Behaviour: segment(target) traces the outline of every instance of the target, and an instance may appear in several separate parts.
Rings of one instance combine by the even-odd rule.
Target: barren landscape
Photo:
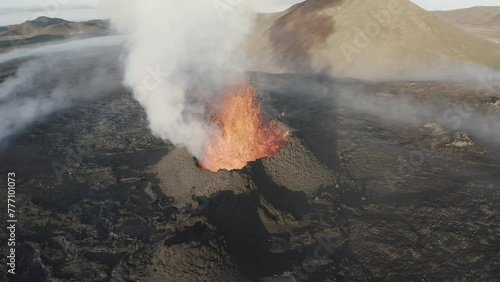
[[[500,12],[500,8],[495,6],[489,7],[474,7],[465,9],[461,9],[449,11],[437,11],[434,13],[449,22],[497,43],[500,43],[500,17],[498,16]]]
[[[267,281],[496,281],[500,275],[500,132],[499,45],[460,25],[485,25],[470,10],[429,13],[409,1],[309,0],[275,14],[237,14],[227,22],[239,24],[238,29],[214,16],[203,1],[195,9],[191,0],[172,6],[173,0],[135,7],[111,22],[129,32],[130,43],[115,35],[33,46],[29,44],[0,56],[0,181],[11,184],[15,178],[15,216],[2,212],[0,220],[10,224],[15,217],[15,233],[0,232],[2,247],[15,239],[14,260],[2,254],[0,271],[7,274],[4,281]],[[99,37],[110,32],[104,21],[68,24],[57,19],[43,18],[33,22],[47,22],[64,37],[78,26],[91,25],[89,36],[98,29]],[[351,35],[389,12],[390,22],[375,35],[368,33],[369,44],[361,48]],[[10,208],[7,197],[0,197],[0,205]],[[15,32],[16,26],[9,26],[0,35]],[[56,35],[39,26],[40,35]],[[249,30],[242,37],[241,27]]]
[[[282,121],[293,128],[293,137],[289,145],[274,157],[252,163],[240,171],[214,173],[200,169],[193,158],[183,148],[175,148],[150,134],[144,112],[126,91],[122,90],[52,116],[16,137],[0,156],[3,166],[21,173],[19,178],[21,261],[17,281],[51,280],[126,281],[292,281],[309,278],[313,281],[357,281],[378,280],[395,281],[420,279],[452,281],[493,280],[498,276],[499,209],[500,201],[498,144],[488,144],[445,123],[437,126],[425,113],[417,113],[423,117],[407,123],[389,123],[369,114],[353,112],[352,105],[342,99],[342,91],[355,91],[364,95],[410,97],[420,102],[466,104],[482,111],[498,112],[499,92],[471,97],[475,85],[431,82],[400,82],[368,84],[357,81],[333,80],[315,75],[273,75],[257,73],[258,89],[263,95],[269,112],[287,111]],[[317,246],[321,257],[315,256]]]

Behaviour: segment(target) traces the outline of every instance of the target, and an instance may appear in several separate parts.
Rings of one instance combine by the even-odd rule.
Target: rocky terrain
[[[373,84],[355,80],[333,79],[320,75],[277,75],[253,73],[258,90],[263,96],[266,113],[270,116],[283,111],[287,114],[279,120],[292,128],[292,142],[273,158],[260,160],[239,171],[213,173],[199,168],[196,161],[182,148],[176,148],[150,135],[143,110],[126,90],[117,91],[52,115],[5,142],[0,151],[1,175],[14,170],[18,176],[17,198],[19,219],[17,275],[11,281],[412,281],[494,281],[499,274],[500,204],[500,159],[497,140],[485,138],[499,133],[467,132],[476,117],[472,113],[484,113],[498,119],[500,92],[476,92],[477,84],[433,82],[386,82]],[[409,113],[404,106],[387,112],[402,118],[388,118],[362,106],[363,97],[383,103],[400,99],[443,107],[434,115],[422,108]],[[441,118],[441,114],[464,104],[472,115],[462,118],[460,127],[455,126],[456,119]]]
[[[67,45],[20,54],[0,63],[0,107],[4,115],[0,123],[0,181],[5,184],[7,173],[16,172],[16,212],[17,216],[16,251],[16,275],[7,276],[5,281],[231,281],[496,281],[500,274],[500,93],[496,68],[500,65],[498,46],[415,6],[408,1],[310,0],[277,14],[260,15],[255,29],[245,44],[247,76],[261,95],[264,115],[290,130],[290,142],[275,156],[250,163],[240,170],[212,172],[204,169],[186,150],[152,135],[144,109],[123,86],[123,45],[118,43],[74,47]],[[34,32],[24,33],[22,26],[0,27],[0,44],[33,35],[26,44],[56,39],[81,28],[83,35],[104,32],[107,23],[93,22],[75,24],[59,19],[42,18],[23,24]],[[202,91],[217,92],[216,85],[190,85],[186,100],[212,97]],[[462,68],[447,69],[455,64],[469,66],[467,75],[457,74]],[[7,273],[6,256],[1,256],[0,271]],[[9,233],[0,232],[0,242],[6,246]],[[435,75],[439,67],[448,70],[446,78]],[[0,196],[0,205],[7,206],[7,198]],[[6,212],[0,218],[6,223]]]

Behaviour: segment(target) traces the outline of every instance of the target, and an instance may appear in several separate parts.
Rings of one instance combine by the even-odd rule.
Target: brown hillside
[[[435,68],[437,64],[472,63],[496,67],[500,66],[499,46],[452,25],[406,0],[338,0],[334,1],[320,0],[310,0],[294,6],[284,12],[260,16],[257,24],[247,43],[248,55],[247,68],[272,72],[302,72],[327,70],[332,73],[365,78],[375,78],[403,72],[410,72],[430,67]]]
[[[495,6],[489,7],[479,6],[481,7],[474,7],[470,8],[453,10],[449,11],[437,11],[433,12],[451,23],[458,25],[467,26],[496,27],[500,27],[500,7]]]
[[[439,16],[448,22],[465,29],[489,40],[500,43],[500,7],[474,7],[470,8],[447,11],[437,11],[433,13]]]
[[[8,26],[1,29],[0,36],[0,41],[7,40],[16,40],[29,38],[42,35],[63,35],[65,36],[89,34],[104,34],[108,33],[108,23],[99,20],[95,20],[84,22],[73,22],[55,18],[41,17],[31,21],[27,21],[21,24]]]

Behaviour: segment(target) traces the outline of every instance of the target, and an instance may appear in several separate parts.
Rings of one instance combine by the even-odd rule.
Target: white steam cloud
[[[153,134],[171,142],[177,146],[184,146],[196,157],[202,157],[206,142],[214,128],[203,117],[203,107],[190,101],[188,93],[192,87],[207,91],[203,95],[211,94],[210,87],[203,89],[202,85],[223,85],[225,77],[223,70],[230,67],[233,72],[238,67],[230,64],[229,60],[237,50],[238,45],[252,29],[255,15],[251,10],[251,1],[223,0],[210,1],[204,0],[149,0],[145,1],[131,0],[114,0],[105,2],[103,9],[108,12],[113,26],[121,33],[128,35],[126,66],[124,77],[124,85],[133,90],[135,97],[146,110]]]
[[[0,143],[8,137],[17,133],[33,122],[39,121],[58,110],[69,107],[80,101],[96,98],[121,88],[118,67],[118,56],[114,55],[114,46],[119,42],[114,38],[104,38],[77,41],[38,47],[21,49],[0,55]]]

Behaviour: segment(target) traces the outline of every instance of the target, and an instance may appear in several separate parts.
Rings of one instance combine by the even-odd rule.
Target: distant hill
[[[261,15],[254,31],[244,45],[249,59],[246,64],[247,69],[271,72],[293,72],[326,71],[347,76],[366,78],[385,77],[394,74],[394,76],[422,69],[434,70],[438,67],[466,63],[479,64],[494,67],[500,67],[500,46],[468,32],[445,21],[436,15],[422,9],[408,0],[393,1],[379,0],[308,0],[280,13]]]
[[[21,24],[2,27],[0,27],[0,43],[8,41],[13,42],[29,42],[30,39],[37,39],[38,44],[40,38],[62,38],[76,36],[92,36],[105,35],[109,33],[109,21],[95,20],[80,22],[72,22],[57,18],[40,17],[34,20],[27,21]]]
[[[455,25],[495,42],[500,43],[500,7],[497,6],[489,7],[480,6],[482,7],[476,7],[447,11],[435,11],[433,13],[439,16],[448,22]]]
[[[500,27],[500,7],[496,6],[488,7],[482,6],[469,8],[453,10],[449,11],[436,11],[432,13],[438,15],[449,22],[457,25],[466,26],[496,27]]]

